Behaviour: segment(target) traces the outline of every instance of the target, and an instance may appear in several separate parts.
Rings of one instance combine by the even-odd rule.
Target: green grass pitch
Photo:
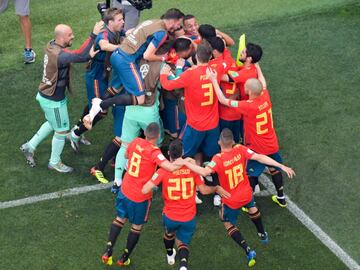
[[[143,12],[142,19],[157,17],[168,8],[174,6],[198,16],[200,23],[211,23],[236,39],[245,32],[249,41],[261,44],[265,53],[260,64],[267,79],[272,98],[274,119],[284,160],[297,171],[297,177],[291,181],[286,180],[286,194],[356,261],[360,262],[359,204],[360,180],[357,164],[360,159],[360,104],[360,50],[360,4],[356,1],[334,0],[307,0],[301,1],[199,0],[165,1],[155,0],[153,9]],[[58,23],[66,23],[72,26],[76,37],[73,47],[79,46],[89,33],[98,17],[95,0],[72,1],[68,0],[58,1],[32,0],[31,5],[31,18],[33,26],[33,46],[37,54],[36,64],[23,66],[21,56],[23,41],[12,2],[7,11],[0,15],[0,97],[1,101],[0,150],[1,173],[0,202],[96,183],[88,172],[112,137],[111,116],[87,135],[94,145],[82,148],[80,154],[75,155],[67,144],[62,157],[65,163],[75,167],[76,171],[70,175],[61,175],[47,170],[46,166],[50,153],[51,137],[42,143],[36,152],[38,167],[28,168],[18,147],[32,136],[45,119],[34,97],[42,74],[42,47],[51,39],[54,26]],[[100,262],[110,223],[114,215],[113,198],[109,191],[105,190],[0,211],[0,269],[107,269]],[[255,269],[346,269],[345,265],[287,211],[272,204],[268,196],[257,199],[270,237],[269,246],[262,246],[257,240],[254,227],[244,214],[239,219],[240,229],[259,255]],[[246,269],[245,255],[226,235],[209,198],[205,198],[205,203],[199,207],[197,230],[191,244],[190,269]],[[156,193],[150,217],[132,257],[133,265],[128,269],[174,269],[166,265],[162,242],[161,205],[160,195]],[[85,101],[84,64],[75,65],[74,84],[75,94],[70,97],[69,110],[72,123],[80,116]],[[127,233],[125,228],[117,244],[115,258],[124,246]],[[106,173],[110,178],[114,174],[109,167]]]

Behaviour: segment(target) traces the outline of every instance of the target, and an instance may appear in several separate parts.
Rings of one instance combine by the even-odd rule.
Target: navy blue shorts
[[[220,148],[218,142],[220,134],[219,127],[210,130],[204,131],[200,131],[196,130],[187,124],[186,124],[182,132],[181,131],[180,139],[182,139],[184,147],[184,157],[192,157],[199,152],[203,152],[207,157],[211,157],[220,152]]]
[[[125,107],[123,106],[114,106],[112,109],[112,111],[114,119],[113,132],[115,136],[120,137],[121,137],[122,133],[122,129],[124,116],[125,112]]]
[[[161,116],[163,121],[164,129],[168,130],[171,133],[177,133],[179,129],[178,112],[177,99],[171,100],[173,99],[169,99],[163,98],[164,104],[164,108],[161,112]]]
[[[96,97],[100,98],[104,93],[107,89],[108,85],[108,81],[107,80],[103,78],[102,72],[100,76],[94,76],[91,71],[87,72],[86,71],[85,77],[87,93],[88,103],[89,109],[91,108],[92,104],[92,99]]]
[[[247,165],[247,172],[249,176],[258,177],[262,174],[266,166],[267,165],[265,165],[254,160],[248,160]],[[268,155],[267,156],[271,158],[280,163],[282,163],[283,162],[281,156],[279,152],[276,152],[276,153]],[[278,171],[282,171],[280,168],[276,167],[273,168],[277,170]]]
[[[186,245],[189,245],[196,228],[196,222],[195,217],[191,220],[186,222],[182,222],[176,221],[169,219],[164,213],[163,216],[163,222],[166,232],[170,234],[176,234],[176,238]]]
[[[219,124],[220,126],[220,132],[225,128],[227,128],[231,130],[233,134],[235,143],[242,143],[243,139],[243,120],[235,120],[231,121],[225,120],[220,118]]]
[[[240,212],[241,208],[235,209],[233,209],[224,204],[223,203],[219,211],[219,215],[222,222],[229,222],[233,225],[236,226],[237,222],[237,219]],[[253,197],[252,200],[248,203],[241,207],[251,208],[256,206],[255,201]]]
[[[122,193],[121,189],[120,189],[117,196],[116,201],[116,206],[117,216],[121,218],[127,218],[131,224],[140,225],[145,224],[148,220],[151,203],[151,200],[147,200],[143,202],[139,203],[133,201],[129,199]]]

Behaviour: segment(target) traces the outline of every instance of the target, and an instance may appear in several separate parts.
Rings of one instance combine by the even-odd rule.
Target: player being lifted
[[[145,100],[144,81],[141,76],[139,68],[137,65],[138,60],[143,57],[147,61],[164,61],[167,55],[155,55],[156,51],[167,38],[169,32],[173,32],[181,26],[184,14],[179,9],[171,8],[158,20],[148,20],[141,23],[131,32],[121,44],[119,49],[116,50],[111,56],[110,62],[119,85],[123,85],[126,91],[124,94],[115,96],[105,101],[95,98],[93,101],[93,108],[90,112],[92,122],[92,116],[104,110],[113,105],[132,105],[143,104]]]
[[[249,96],[249,100],[245,100],[239,101],[227,99],[222,92],[216,79],[216,71],[209,70],[210,76],[220,103],[233,108],[236,109],[239,114],[243,114],[245,139],[245,145],[257,153],[266,155],[277,161],[278,163],[282,163],[282,159],[279,152],[278,142],[273,123],[272,112],[272,105],[269,93],[267,89],[263,87],[262,83],[257,79],[251,78],[246,81],[244,87],[245,93]],[[280,166],[270,166],[269,170],[278,195],[272,195],[272,200],[281,207],[286,207],[286,202],[283,187],[283,177],[281,171],[284,169]],[[254,190],[258,182],[258,178],[265,169],[265,165],[253,160],[250,160],[247,165],[247,171],[250,178],[250,184]]]
[[[117,196],[116,201],[116,206],[117,216],[113,221],[110,230],[106,250],[102,257],[102,261],[109,266],[113,263],[112,255],[116,240],[127,220],[131,223],[131,229],[128,235],[126,247],[121,257],[116,263],[120,266],[129,265],[131,261],[129,257],[136,245],[139,239],[142,227],[147,221],[149,213],[152,195],[151,193],[145,194],[141,192],[143,187],[155,172],[157,166],[173,172],[180,167],[171,163],[164,157],[159,148],[155,146],[160,134],[160,126],[156,123],[151,123],[145,130],[146,139],[137,138],[130,143],[125,154],[129,161],[129,167]]]
[[[196,205],[195,201],[196,189],[197,186],[202,194],[208,194],[216,192],[228,198],[229,193],[219,186],[213,187],[206,186],[201,176],[193,172],[183,165],[182,167],[172,173],[161,168],[153,175],[152,179],[146,183],[142,190],[143,194],[148,194],[156,186],[162,183],[162,195],[164,200],[163,217],[163,223],[165,227],[164,239],[163,239],[167,255],[167,261],[169,265],[175,264],[176,250],[173,248],[175,243],[178,249],[179,257],[179,270],[188,270],[189,245],[196,227]],[[183,156],[183,146],[181,140],[175,140],[169,144],[169,151],[170,161],[174,162]]]
[[[188,168],[201,175],[206,176],[214,173],[218,174],[220,184],[226,191],[230,193],[230,197],[222,197],[222,205],[220,209],[220,218],[224,225],[229,235],[237,244],[243,248],[246,253],[249,267],[253,266],[255,263],[256,252],[249,247],[244,238],[237,227],[237,220],[241,207],[248,207],[248,215],[256,227],[260,241],[265,244],[268,242],[268,236],[264,229],[261,217],[260,212],[255,205],[253,194],[245,169],[247,161],[255,161],[260,163],[278,167],[285,171],[292,178],[295,174],[293,170],[264,155],[258,154],[246,147],[241,145],[235,145],[234,138],[231,130],[224,128],[221,134],[218,142],[221,148],[221,153],[214,156],[209,164],[205,168],[198,166],[187,160],[183,161]]]

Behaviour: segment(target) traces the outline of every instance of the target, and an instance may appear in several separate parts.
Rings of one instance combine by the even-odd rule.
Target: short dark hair
[[[221,53],[223,53],[225,49],[225,45],[223,40],[219,37],[215,36],[216,37],[212,37],[208,39],[207,40],[211,46],[213,50],[216,50],[220,52]]]
[[[212,49],[209,43],[205,40],[203,40],[197,47],[196,54],[198,61],[200,61],[202,63],[208,63],[212,55]]]
[[[174,160],[183,156],[183,144],[181,140],[177,139],[173,141],[169,144],[169,155],[172,160]]]
[[[187,38],[182,38],[180,37],[175,40],[173,47],[174,48],[176,52],[181,52],[186,51],[191,48],[190,47],[192,43],[192,41]]]
[[[216,30],[214,26],[207,24],[201,24],[198,30],[199,34],[200,35],[202,39],[207,39],[211,37],[215,37],[216,35]]]
[[[151,140],[153,139],[157,139],[159,137],[160,133],[160,126],[155,122],[151,122],[146,128],[144,132],[146,137],[147,138]]]
[[[174,19],[178,20],[183,18],[184,17],[184,13],[179,10],[180,9],[175,8],[171,8],[167,10],[161,17],[161,19]]]
[[[251,43],[247,43],[246,47],[246,51],[247,57],[252,57],[252,63],[256,63],[261,60],[262,54],[262,49],[259,45]]]
[[[191,14],[188,14],[184,16],[183,21],[189,20],[195,18],[195,16]]]
[[[124,14],[123,13],[122,9],[112,8],[110,8],[105,10],[103,20],[105,24],[108,24],[110,20],[114,20],[115,16],[120,14]]]
[[[231,147],[234,141],[234,139],[233,134],[231,130],[227,128],[224,128],[221,132],[220,136],[220,140],[222,144],[226,147]]]
[[[167,40],[156,50],[155,55],[163,55],[169,52],[172,47],[173,47],[174,43],[174,41],[172,40]]]

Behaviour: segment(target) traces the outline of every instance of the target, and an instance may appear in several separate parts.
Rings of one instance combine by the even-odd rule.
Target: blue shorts
[[[127,55],[125,53],[118,49],[111,54],[110,61],[113,69],[113,73],[116,77],[121,83],[124,87],[127,92],[131,94],[136,96],[140,96],[145,94],[145,90],[144,81],[141,75],[139,68],[135,63],[134,59]]]
[[[176,221],[169,219],[164,213],[163,216],[163,222],[166,232],[170,234],[176,234],[176,238],[186,245],[189,245],[196,228],[196,221],[195,217],[191,220],[186,222],[182,222]]]
[[[211,157],[218,153],[219,153],[220,149],[218,143],[219,138],[220,134],[219,127],[210,130],[204,131],[200,131],[196,130],[187,124],[186,124],[182,132],[181,131],[180,139],[182,139],[184,147],[184,157],[193,157],[196,153],[200,152],[204,153],[206,157]]]
[[[248,160],[247,167],[247,172],[249,176],[258,177],[262,174],[266,166],[267,165],[265,165],[254,160]],[[268,155],[267,156],[271,158],[280,163],[282,163],[283,162],[281,156],[279,152],[276,152],[276,153]],[[281,169],[277,167],[272,167],[278,171],[282,171]]]
[[[120,189],[117,196],[116,201],[116,206],[117,216],[121,218],[127,218],[131,224],[140,225],[145,224],[148,220],[150,207],[151,205],[151,200],[147,200],[143,202],[139,203],[133,201],[129,199],[122,193],[121,189]]]
[[[182,110],[178,110],[178,114],[179,128],[179,135],[180,133],[183,129],[186,123],[186,114],[182,112],[180,111]]]
[[[177,101],[175,98],[174,100],[170,99],[163,98],[164,104],[164,108],[161,112],[161,116],[163,121],[164,127],[164,129],[168,130],[171,133],[177,133],[180,127],[179,128],[178,113]]]
[[[97,97],[99,98],[104,94],[107,89],[108,85],[108,81],[104,78],[103,73],[103,69],[97,66],[86,72],[85,77],[87,93],[88,103],[89,108],[91,108],[91,103],[93,98]],[[96,75],[96,71],[100,73]]]
[[[112,112],[114,119],[113,132],[115,136],[120,137],[121,137],[122,133],[122,129],[124,116],[125,112],[125,107],[123,106],[116,106],[112,107]]]
[[[235,226],[236,226],[237,222],[237,219],[240,212],[241,208],[235,209],[233,209],[224,204],[223,203],[219,211],[219,215],[222,222],[229,222]],[[250,208],[255,207],[256,203],[255,204],[254,196],[251,201],[243,206],[242,207]]]
[[[227,128],[231,130],[233,134],[235,143],[241,143],[243,140],[243,120],[234,120],[232,121],[224,120],[220,118],[219,124],[220,126],[220,132],[225,128]]]

